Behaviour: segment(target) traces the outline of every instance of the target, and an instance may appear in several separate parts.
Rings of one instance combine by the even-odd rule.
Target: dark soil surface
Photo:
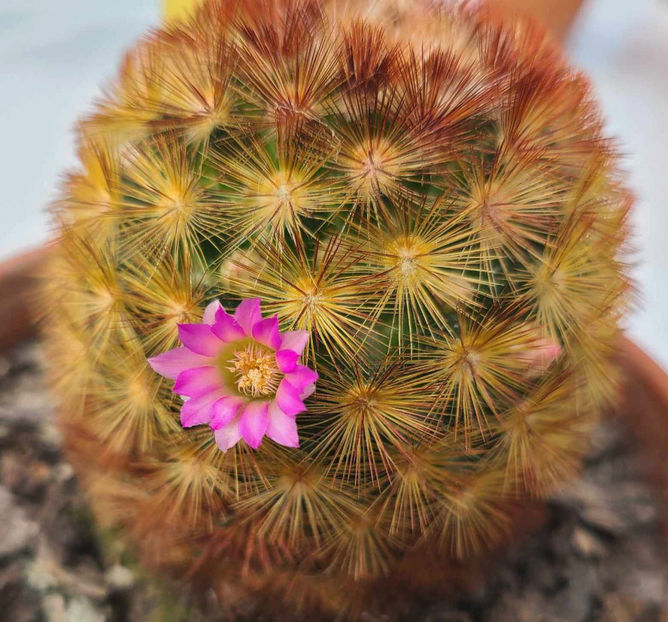
[[[199,615],[166,597],[164,588],[141,577],[136,567],[111,545],[101,545],[77,485],[72,467],[64,460],[49,398],[41,378],[39,349],[30,343],[0,357],[0,621],[84,622],[166,620],[201,620]],[[515,547],[475,594],[460,602],[444,602],[410,616],[410,622],[491,622],[668,621],[668,561],[659,526],[663,514],[658,498],[643,476],[635,453],[620,422],[609,420],[600,427],[581,478],[548,503],[549,520],[542,530]],[[369,616],[367,622],[382,622]]]

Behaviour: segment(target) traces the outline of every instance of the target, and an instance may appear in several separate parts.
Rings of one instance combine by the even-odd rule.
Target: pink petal
[[[217,401],[213,403],[211,411],[212,415],[210,423],[211,428],[215,431],[228,424],[234,419],[239,409],[245,401],[241,398],[230,396],[218,399]]]
[[[253,325],[252,336],[260,343],[275,350],[279,348],[281,344],[281,340],[278,325],[278,320],[277,316],[273,316],[262,320]]]
[[[279,350],[276,354],[276,358],[277,364],[281,372],[285,373],[294,372],[297,366],[297,362],[300,355],[292,350]]]
[[[561,354],[562,349],[559,343],[547,337],[542,337],[537,340],[533,346],[521,354],[521,357],[529,368],[528,372],[530,376],[537,376],[543,374],[550,366]]]
[[[267,436],[279,444],[289,447],[299,447],[299,440],[296,419],[285,414],[276,404],[272,403],[269,407],[269,420],[266,432]]]
[[[307,398],[315,392],[316,386],[317,385],[313,384],[308,386],[301,392],[300,397],[303,400],[307,399]]]
[[[222,307],[216,312],[215,321],[211,328],[212,332],[223,341],[230,342],[243,338],[245,334],[243,329],[233,317],[225,312],[225,311]]]
[[[240,428],[238,419],[236,419],[219,429],[215,430],[214,435],[217,445],[223,452],[225,452],[235,445],[241,438]]]
[[[292,350],[301,355],[308,341],[310,333],[306,330],[297,330],[295,331],[286,331],[281,334],[281,340],[282,340],[280,348]]]
[[[296,388],[300,393],[308,386],[314,383],[318,380],[318,375],[316,372],[305,366],[297,365],[295,371],[287,374],[285,377],[290,384]]]
[[[221,388],[221,377],[220,372],[216,367],[207,366],[188,369],[179,374],[173,389],[174,393],[192,398],[196,398]]]
[[[245,332],[246,336],[252,336],[252,330],[254,325],[262,319],[260,307],[260,299],[258,298],[243,300],[238,306],[235,312],[234,317]]]
[[[548,366],[560,356],[562,349],[559,343],[551,342],[547,342],[542,349],[541,347],[542,354],[540,363],[546,366]]]
[[[300,397],[300,391],[295,388],[285,377],[279,385],[275,398],[276,403],[283,412],[287,415],[294,416],[300,412],[303,412],[306,408]]]
[[[262,401],[255,401],[247,404],[242,412],[240,420],[240,429],[241,435],[244,439],[253,449],[257,449],[260,445],[263,437],[267,428],[269,418],[268,411],[268,402]]]
[[[204,324],[210,325],[214,324],[216,317],[216,313],[219,309],[223,309],[221,303],[216,299],[207,305],[204,312],[202,320]]]
[[[186,428],[209,423],[211,419],[211,408],[213,403],[222,396],[220,392],[216,391],[196,398],[189,399],[184,403],[181,409],[181,425]]]
[[[223,344],[213,333],[210,326],[203,324],[179,324],[178,329],[179,337],[184,345],[189,349],[204,356],[215,356],[220,350]]]
[[[168,351],[148,359],[148,363],[154,371],[167,378],[176,379],[180,373],[189,368],[205,366],[212,362],[209,358],[196,353],[184,347],[180,347]]]

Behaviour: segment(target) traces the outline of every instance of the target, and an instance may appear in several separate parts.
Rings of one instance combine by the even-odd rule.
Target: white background
[[[44,208],[53,197],[60,172],[74,161],[71,128],[76,118],[84,112],[104,81],[112,77],[124,50],[149,26],[159,23],[159,1],[151,0],[0,0],[0,260],[40,243],[50,236]],[[634,214],[637,275],[640,293],[639,308],[629,320],[629,333],[668,370],[668,181],[668,0],[587,0],[567,46],[574,63],[592,76],[612,132],[626,156],[624,163],[630,175],[630,184],[638,199]]]

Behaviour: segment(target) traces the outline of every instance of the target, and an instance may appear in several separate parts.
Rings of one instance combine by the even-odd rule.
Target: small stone
[[[60,483],[64,483],[70,480],[74,477],[74,469],[69,463],[61,462],[56,465],[53,469],[53,475],[55,480]]]
[[[637,482],[625,482],[614,488],[616,504],[628,519],[631,525],[636,526],[643,526],[654,522],[658,519],[657,512],[657,505],[651,490],[646,486]]]
[[[10,491],[0,485],[0,526],[0,558],[10,558],[29,548],[39,531],[39,524],[29,519],[23,509],[16,504],[15,498]]]
[[[547,622],[553,622],[554,619],[545,616],[546,606],[546,601],[539,593],[532,591],[519,596],[515,594],[503,594],[486,613],[483,619],[487,622],[534,622],[538,619]]]
[[[557,506],[563,506],[570,509],[578,510],[590,503],[592,498],[596,498],[600,495],[599,490],[591,483],[582,479],[572,482],[567,486],[553,494],[551,498],[552,503]]]
[[[23,473],[24,469],[21,461],[15,451],[6,451],[0,458],[0,468],[1,484],[8,489],[15,491],[20,488],[23,477]]]
[[[52,588],[58,587],[59,582],[55,570],[54,565],[50,558],[40,553],[44,546],[40,546],[36,558],[29,563],[26,569],[26,579],[29,586],[38,591],[45,592]]]
[[[654,605],[661,605],[664,601],[665,595],[668,590],[668,575],[665,575],[655,569],[645,569],[631,568],[627,576],[624,585],[624,590],[627,595],[637,601]]]
[[[7,622],[41,620],[38,600],[25,583],[24,576],[25,560],[17,558],[7,564],[0,564],[0,619]]]
[[[119,564],[115,564],[106,571],[105,576],[105,581],[110,589],[117,592],[130,590],[134,584],[134,573],[128,568]]]
[[[56,588],[66,594],[102,602],[108,597],[108,591],[98,570],[91,564],[81,564],[74,568],[65,567],[49,544],[43,540],[39,546],[35,560],[29,564],[26,574],[27,581],[33,589],[43,592]]]
[[[446,610],[444,611],[436,611],[427,615],[424,622],[472,622],[473,618],[466,611]]]
[[[53,406],[53,402],[42,386],[36,386],[36,381],[41,385],[41,380],[33,374],[22,373],[12,378],[10,389],[0,396],[0,420],[13,424],[39,426],[46,416],[50,416]]]
[[[574,531],[571,539],[574,550],[584,558],[601,559],[608,553],[603,541],[590,531],[581,527],[577,527]]]
[[[527,570],[527,575],[531,577],[531,582],[537,586],[543,592],[551,592],[556,588],[559,579],[558,572],[553,563],[549,563],[545,558],[532,558],[531,562]]]
[[[8,359],[4,356],[0,356],[0,379],[6,376],[11,370],[11,365]]]
[[[0,461],[2,469],[2,483],[22,498],[29,498],[34,499],[41,498],[52,474],[50,465],[40,460],[32,460],[21,452],[5,452]]]
[[[619,429],[605,421],[596,427],[592,434],[590,441],[590,450],[586,460],[591,463],[599,461],[606,455],[614,451],[619,447],[621,439],[621,434]]]
[[[641,619],[641,608],[638,603],[632,601],[616,592],[606,593],[602,598],[601,609],[598,618],[601,622],[607,621],[622,622],[635,622]]]
[[[644,504],[636,504],[633,509],[633,515],[639,525],[644,525],[656,522],[658,518],[657,507],[653,504],[648,503]]]
[[[65,622],[105,622],[107,617],[103,611],[94,605],[89,598],[78,596],[71,599],[67,606],[65,618]]]
[[[62,437],[58,427],[51,422],[46,421],[39,428],[39,439],[46,446],[54,448],[59,448],[62,444]]]
[[[33,370],[37,370],[39,367],[42,359],[39,347],[37,343],[31,342],[22,345],[12,350],[9,358],[9,362],[12,367],[17,369],[21,368]]]
[[[603,504],[593,504],[584,508],[581,513],[581,519],[588,525],[594,528],[614,536],[619,536],[626,532],[629,525],[620,515],[607,505]]]
[[[588,562],[573,557],[563,569],[566,585],[550,599],[548,609],[554,617],[549,619],[557,619],[572,622],[587,622],[591,620],[597,596],[601,589],[601,578],[595,566]]]
[[[61,594],[55,593],[49,593],[42,600],[42,610],[47,621],[48,622],[66,622],[66,603],[64,598]]]

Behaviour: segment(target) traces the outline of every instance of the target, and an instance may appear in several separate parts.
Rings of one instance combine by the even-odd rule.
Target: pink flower
[[[524,348],[520,353],[520,359],[527,367],[529,376],[536,377],[546,372],[551,365],[558,359],[562,352],[562,346],[537,326],[532,328],[531,333],[532,340],[529,346]]]
[[[252,448],[257,449],[265,435],[281,445],[292,447],[300,446],[295,415],[306,410],[303,400],[314,392],[318,374],[298,362],[309,338],[309,331],[279,331],[277,316],[262,319],[259,298],[241,301],[233,315],[229,315],[217,300],[207,306],[201,324],[179,324],[178,331],[182,346],[148,359],[149,364],[156,372],[176,381],[172,391],[185,398],[181,411],[181,423],[184,428],[206,424],[210,426],[220,449],[226,451],[243,438]]]

